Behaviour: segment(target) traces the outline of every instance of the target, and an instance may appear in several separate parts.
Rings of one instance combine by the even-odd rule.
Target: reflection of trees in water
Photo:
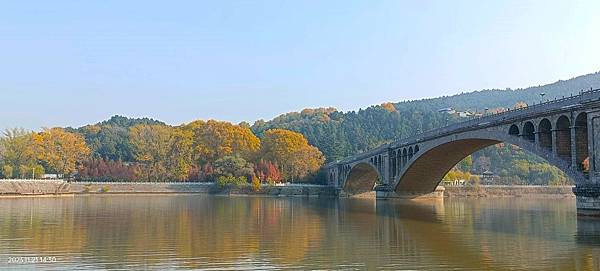
[[[172,264],[184,268],[201,268],[243,265],[264,267],[268,265],[281,266],[336,268],[340,265],[362,268],[387,267],[391,269],[405,268],[428,269],[443,264],[445,268],[501,269],[522,268],[547,268],[555,266],[561,270],[582,269],[598,264],[597,242],[592,238],[600,228],[600,224],[586,224],[587,233],[580,233],[572,204],[545,200],[536,201],[501,199],[439,201],[416,203],[391,201],[296,199],[182,196],[96,196],[90,197],[4,200],[0,213],[0,238],[8,240],[9,250],[25,249],[34,253],[84,255],[79,261],[87,261],[91,266],[104,261],[100,268],[159,267]]]
[[[71,198],[20,198],[16,199],[3,199],[0,211],[0,240],[11,240],[3,242],[2,250],[21,251],[25,253],[42,254],[48,256],[58,256],[52,253],[58,251],[65,251],[76,253],[82,252],[86,245],[86,231],[77,222],[72,211],[72,204],[73,202]],[[71,255],[63,255],[63,257],[68,257]]]
[[[302,201],[285,199],[237,198],[214,198],[192,197],[103,196],[63,199],[46,199],[42,209],[36,204],[30,225],[29,215],[22,212],[29,209],[30,203],[24,201],[13,208],[2,207],[0,233],[11,238],[24,238],[23,242],[14,242],[11,246],[17,249],[24,247],[36,253],[64,251],[75,254],[84,252],[91,253],[89,260],[110,263],[103,267],[116,268],[140,264],[144,266],[159,266],[174,259],[191,259],[177,263],[189,268],[205,267],[212,262],[240,262],[256,259],[247,264],[258,264],[265,261],[271,261],[276,264],[296,264],[305,258],[307,252],[319,246],[323,227],[319,216],[315,210],[304,207]]]

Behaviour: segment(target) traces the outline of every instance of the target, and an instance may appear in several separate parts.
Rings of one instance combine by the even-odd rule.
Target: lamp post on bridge
[[[541,97],[541,102],[539,103],[543,103],[543,99],[545,95],[545,93],[543,92],[539,94]]]

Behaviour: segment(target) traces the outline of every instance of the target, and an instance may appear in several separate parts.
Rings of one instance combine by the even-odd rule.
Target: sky
[[[30,129],[58,126],[76,127],[100,121],[116,114],[134,117],[151,117],[172,124],[180,124],[196,119],[215,119],[236,122],[272,118],[280,114],[305,108],[333,107],[346,111],[381,103],[440,96],[489,88],[517,88],[550,83],[600,70],[600,1],[350,1],[149,1],[0,1],[0,128],[19,127]]]

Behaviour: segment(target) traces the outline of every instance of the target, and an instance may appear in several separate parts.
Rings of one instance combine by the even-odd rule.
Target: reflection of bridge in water
[[[474,200],[424,201],[413,202],[403,201],[386,201],[348,200],[342,201],[332,209],[339,209],[338,221],[329,224],[341,225],[336,231],[346,232],[345,227],[351,229],[356,237],[351,240],[339,240],[348,243],[340,246],[353,248],[340,252],[339,258],[351,258],[360,255],[371,255],[373,247],[362,248],[362,244],[374,240],[380,241],[375,253],[382,253],[381,257],[374,255],[372,261],[365,263],[369,269],[385,267],[392,269],[398,264],[390,255],[402,257],[402,266],[409,266],[415,269],[428,269],[427,267],[443,265],[447,269],[497,270],[531,269],[540,270],[551,269],[558,270],[595,270],[600,264],[600,220],[589,220],[585,218],[577,218],[570,206],[568,199],[563,199],[558,206],[548,205],[548,200],[530,200],[520,199],[517,203],[509,199],[487,199],[490,201]],[[339,246],[338,240],[328,240]],[[588,236],[597,236],[593,240]]]
[[[342,194],[355,195],[376,189],[378,197],[386,198],[395,197],[416,197],[433,192],[445,174],[462,159],[476,151],[495,144],[504,142],[518,146],[545,159],[551,164],[559,168],[575,181],[576,186],[573,190],[577,197],[577,210],[582,214],[600,215],[600,90],[590,90],[570,97],[491,115],[451,125],[391,143],[385,144],[375,149],[327,165],[328,183],[339,188]],[[584,166],[584,161],[589,158],[589,168]],[[377,180],[381,181],[375,188]]]

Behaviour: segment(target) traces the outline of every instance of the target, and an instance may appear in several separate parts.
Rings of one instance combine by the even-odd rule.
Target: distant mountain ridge
[[[398,105],[409,103],[437,103],[443,107],[455,107],[461,109],[468,109],[475,108],[482,109],[486,107],[490,108],[497,107],[511,107],[516,103],[520,101],[530,104],[535,103],[539,103],[541,100],[540,94],[545,93],[544,100],[564,97],[577,94],[582,90],[596,89],[600,88],[600,71],[566,80],[560,80],[550,84],[525,88],[514,89],[488,89],[434,98],[400,102],[395,104]]]

